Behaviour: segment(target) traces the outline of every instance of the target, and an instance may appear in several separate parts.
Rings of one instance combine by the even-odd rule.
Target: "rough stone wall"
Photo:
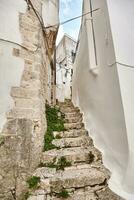
[[[5,200],[22,199],[21,194],[25,193],[26,185],[26,179],[33,171],[38,165],[40,161],[40,155],[42,151],[44,134],[46,129],[45,112],[45,102],[47,98],[46,94],[47,94],[48,65],[50,65],[49,60],[53,52],[51,49],[49,56],[47,51],[43,32],[40,23],[30,4],[25,14],[19,13],[20,21],[19,19],[21,36],[23,41],[22,45],[27,48],[13,48],[13,55],[22,59],[25,61],[24,70],[21,79],[20,87],[11,87],[11,95],[14,101],[14,108],[7,113],[7,121],[0,136],[0,199]],[[31,0],[32,3],[41,17],[42,14],[42,0]],[[55,37],[53,37],[50,42],[52,50],[55,43]],[[52,33],[54,36],[58,33],[56,31]],[[49,32],[46,34],[49,35]]]

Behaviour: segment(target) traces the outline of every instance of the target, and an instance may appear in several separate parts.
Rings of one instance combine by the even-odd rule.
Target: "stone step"
[[[104,172],[99,170],[100,169],[92,168],[88,168],[76,169],[70,168],[70,169],[60,172],[58,172],[52,177],[50,181],[51,189],[52,192],[56,192],[56,193],[61,191],[63,187],[65,189],[76,188],[80,188],[88,186],[92,186],[101,184],[105,184],[106,177]]]
[[[72,190],[67,190],[70,196],[66,199],[71,200],[99,200],[97,199],[102,200],[124,200],[124,199],[120,197],[112,191],[106,186],[103,185],[101,186],[98,185],[93,188],[91,187],[81,188],[74,191],[73,192],[73,188]],[[52,196],[47,199],[49,200],[64,200],[61,198],[59,198],[55,196]]]
[[[33,175],[41,178],[40,189],[44,189],[45,192],[49,193],[50,191],[53,192],[58,193],[63,189],[68,189],[73,188],[78,189],[76,188],[81,188],[89,186],[101,185],[101,186],[106,184],[106,180],[110,178],[109,177],[106,172],[105,170],[107,169],[103,168],[97,168],[87,165],[80,165],[72,167],[68,167],[67,170],[61,171],[56,171],[56,169],[51,169],[46,167],[40,168],[39,167]]]
[[[58,136],[62,138],[74,138],[82,136],[87,136],[88,135],[88,131],[84,129],[77,129],[79,130],[75,129],[72,129],[72,130],[61,132],[53,132],[54,137]]]
[[[89,186],[84,188],[76,189],[67,189],[69,196],[67,199],[70,200],[103,200],[125,200],[119,196],[109,189],[110,188],[102,184],[102,187],[100,183],[100,185],[96,185],[95,187],[91,187]],[[28,198],[28,200],[63,200],[63,198],[59,198],[55,193],[48,194],[43,191],[45,190],[37,190],[33,195]]]
[[[72,107],[70,106],[74,107],[73,103],[71,101],[69,102],[58,102],[57,105],[61,107]]]
[[[64,109],[69,108],[74,108],[76,107],[72,104],[63,104],[65,105],[60,105],[60,108],[66,108]],[[77,106],[77,108],[78,108],[78,107]]]
[[[51,150],[43,153],[42,156],[41,163],[45,164],[46,163],[52,163],[54,159],[55,160],[58,161],[61,157],[65,157],[67,161],[70,161],[72,165],[75,165],[79,163],[83,163],[83,162],[91,164],[91,163],[100,162],[102,161],[102,157],[101,154],[95,147],[91,146],[86,148],[82,147],[66,148],[58,150]]]
[[[48,200],[47,197],[47,195],[43,194],[36,194],[38,195],[33,195],[28,198],[27,200]],[[50,200],[50,199],[49,198],[49,200]]]
[[[96,193],[99,198],[99,200],[126,200],[122,198],[116,194],[111,190],[107,187],[106,187],[100,190],[96,191]]]
[[[79,189],[79,190],[74,191],[76,192],[70,192],[69,194],[70,196],[66,199],[71,200],[98,200],[98,198],[96,194],[94,193],[96,192],[88,191],[84,191],[84,189],[82,190],[83,189]],[[48,200],[63,200],[63,198],[59,198],[55,196],[52,196],[51,198],[50,196]],[[33,200],[35,199],[30,199]]]
[[[75,107],[77,108],[73,107],[70,107],[72,108],[68,107],[66,108],[60,107],[61,112],[65,113],[69,113],[76,112],[76,113],[80,112],[79,108]]]
[[[64,123],[64,126],[66,130],[71,129],[79,129],[84,128],[84,123],[80,122],[76,122],[78,123]]]
[[[77,117],[67,118],[65,118],[65,123],[73,123],[82,122],[83,118],[82,120],[82,116],[78,115]]]
[[[65,113],[65,119],[74,118],[78,117],[82,117],[84,115],[82,113],[78,112],[79,113],[75,112],[71,112],[69,113]]]
[[[83,147],[81,146],[86,147],[90,145],[93,145],[93,140],[88,136],[80,136],[82,137],[73,138],[69,138],[55,139],[52,141],[52,145],[53,144],[58,147],[60,148],[75,147]]]

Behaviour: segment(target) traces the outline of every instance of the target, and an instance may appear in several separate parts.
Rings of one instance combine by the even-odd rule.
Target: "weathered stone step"
[[[98,200],[97,195],[91,190],[92,191],[88,190],[90,191],[84,191],[84,187],[83,189],[79,189],[75,191],[73,190],[75,189],[68,190],[69,197],[66,199],[71,200]],[[28,200],[61,200],[65,199],[61,197],[62,198],[59,198],[55,195],[57,194],[52,194],[52,192],[49,196],[49,194],[45,194],[43,190],[37,190],[39,191],[35,193],[37,194],[33,194],[30,198],[29,196]],[[113,200],[112,198],[111,200]]]
[[[75,107],[77,108],[73,107],[65,107],[67,108],[60,107],[61,112],[65,113],[69,113],[76,112],[76,113],[80,112],[79,108]]]
[[[110,191],[109,187],[106,187],[100,190],[96,191],[96,193],[99,198],[99,200],[126,200],[116,194],[111,190]]]
[[[58,107],[65,109],[71,108],[75,108],[73,104],[68,105],[64,104],[66,105],[61,105]],[[77,106],[76,108],[78,108]]]
[[[66,107],[73,106],[74,107],[73,103],[70,101],[66,102],[58,102],[57,105],[61,107]]]
[[[100,200],[124,200],[124,199],[120,197],[112,191],[106,186],[102,185],[102,186],[97,185],[94,187],[90,187],[81,188],[76,190],[72,189],[69,189],[67,190],[69,195],[68,200]],[[42,190],[38,190],[34,195],[28,198],[28,200],[63,200],[63,198],[59,198],[55,196],[57,195],[51,194],[52,195],[47,194]]]
[[[65,123],[73,123],[82,122],[83,119],[81,118],[83,117],[78,115],[77,117],[67,118],[65,118]]]
[[[63,171],[62,173],[57,173],[51,178],[50,183],[52,192],[60,192],[62,189],[63,188],[67,189],[72,188],[79,188],[88,186],[92,186],[101,184],[105,184],[106,177],[104,172],[99,170],[100,169],[92,168],[88,168],[90,169],[85,168],[79,169],[73,169],[74,168]]]
[[[44,189],[47,193],[52,192],[59,193],[63,188],[66,189],[75,188],[75,189],[89,186],[93,187],[93,186],[106,184],[106,180],[110,178],[109,177],[107,173],[105,168],[98,168],[92,167],[88,165],[77,165],[79,166],[69,167],[67,168],[63,171],[55,171],[57,170],[52,168],[52,169],[44,167],[42,168],[38,168],[34,174],[34,176],[40,177],[41,178],[40,189]]]
[[[55,139],[51,142],[56,146],[61,148],[74,147],[83,147],[81,146],[86,147],[90,145],[93,145],[93,140],[88,136],[80,136],[82,137],[72,138],[65,138],[59,139]]]
[[[62,138],[74,138],[82,136],[87,136],[88,135],[88,131],[84,129],[77,129],[79,130],[75,129],[72,129],[72,130],[61,132],[53,132],[54,136],[54,137],[58,136]]]
[[[66,199],[69,200],[98,200],[98,198],[96,194],[94,192],[90,191],[84,191],[84,189],[82,190],[81,188],[80,190],[76,190],[74,193],[72,192],[69,193],[70,196]],[[59,198],[55,196],[53,196],[48,199],[50,200],[63,200],[63,198]],[[33,200],[35,199],[30,199]]]
[[[69,113],[65,113],[65,119],[73,118],[78,117],[82,117],[83,116],[82,113],[78,112],[79,113],[75,112],[71,112]]]
[[[73,192],[73,189],[72,191],[68,190],[70,195],[67,199],[70,200],[99,200],[97,199],[102,200],[124,200],[124,199],[120,197],[112,191],[107,187],[104,187],[104,185],[100,186],[98,185],[94,187],[95,188],[91,187],[81,188]],[[53,196],[51,197],[50,197],[46,200],[63,200],[62,198],[58,198],[58,197]]]
[[[73,129],[79,129],[84,128],[84,123],[80,122],[76,122],[78,123],[64,123],[64,126],[66,130]]]
[[[101,154],[94,146],[86,148],[82,147],[66,148],[58,150],[51,150],[43,153],[42,156],[41,163],[45,164],[46,163],[52,163],[54,159],[58,160],[59,159],[62,157],[65,157],[67,161],[70,161],[72,166],[73,165],[84,162],[90,164],[96,162],[101,162],[102,159]]]

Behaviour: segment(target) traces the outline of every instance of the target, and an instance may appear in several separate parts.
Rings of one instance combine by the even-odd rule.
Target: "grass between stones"
[[[93,153],[90,151],[88,155],[88,159],[87,163],[90,164],[94,161],[95,157]]]
[[[24,200],[26,200],[30,197],[31,193],[29,191],[25,193],[24,196]]]
[[[59,170],[64,170],[66,166],[67,167],[68,167],[72,165],[70,161],[67,161],[65,157],[63,155],[62,157],[57,160],[59,161],[56,161],[56,157],[53,161],[53,162],[45,164],[41,163],[40,162],[39,167],[43,167],[56,168],[57,172]]]
[[[28,187],[30,191],[26,191],[23,195],[23,199],[26,200],[31,196],[31,191],[35,190],[39,188],[40,178],[41,177],[34,176],[30,177],[27,181]]]
[[[33,176],[31,177],[27,180],[27,182],[30,190],[31,189],[37,189],[39,185],[40,181],[40,177]]]
[[[67,199],[69,196],[70,198],[70,196],[67,190],[63,189],[61,189],[63,190],[59,193],[55,195],[59,198]]]
[[[52,144],[53,139],[55,139],[53,133],[53,131],[58,131],[56,132],[65,131],[64,124],[64,116],[62,112],[60,111],[58,107],[54,106],[55,107],[49,106],[47,103],[46,105],[46,113],[47,125],[47,129],[46,133],[44,137],[44,151],[46,151],[57,148],[59,148]]]
[[[67,167],[71,166],[71,162],[66,160],[67,159],[63,156],[58,160],[56,170],[64,170],[65,167]]]

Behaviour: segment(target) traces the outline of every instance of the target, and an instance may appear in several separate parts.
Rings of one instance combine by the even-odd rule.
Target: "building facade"
[[[24,194],[26,186],[26,179],[38,165],[40,161],[40,156],[43,146],[43,140],[46,128],[45,109],[45,105],[46,101],[53,103],[54,99],[53,90],[54,87],[53,76],[55,70],[53,58],[55,43],[58,27],[56,26],[49,28],[45,28],[51,25],[57,24],[59,21],[58,15],[59,11],[59,0],[18,0],[16,1],[12,0],[6,1],[2,0],[0,3],[0,16],[1,20],[0,27],[0,199],[5,200],[21,199],[21,195]]]
[[[73,65],[74,53],[75,51],[77,42],[72,38],[66,34],[65,34],[59,43],[56,49],[56,99],[62,102],[63,101],[66,99],[71,99],[72,93],[72,83]]]
[[[103,153],[104,164],[111,170],[110,188],[123,197],[128,200],[134,199],[134,149],[133,151],[134,137],[133,133],[134,127],[134,95],[133,91],[134,85],[134,58],[133,54],[134,48],[134,30],[133,21],[134,15],[133,11],[134,3],[133,1],[117,0],[83,0],[83,14],[90,11],[90,14],[83,16],[79,39],[80,40],[74,65],[73,88],[73,102],[80,107],[84,115],[86,126],[94,140],[96,144]]]

